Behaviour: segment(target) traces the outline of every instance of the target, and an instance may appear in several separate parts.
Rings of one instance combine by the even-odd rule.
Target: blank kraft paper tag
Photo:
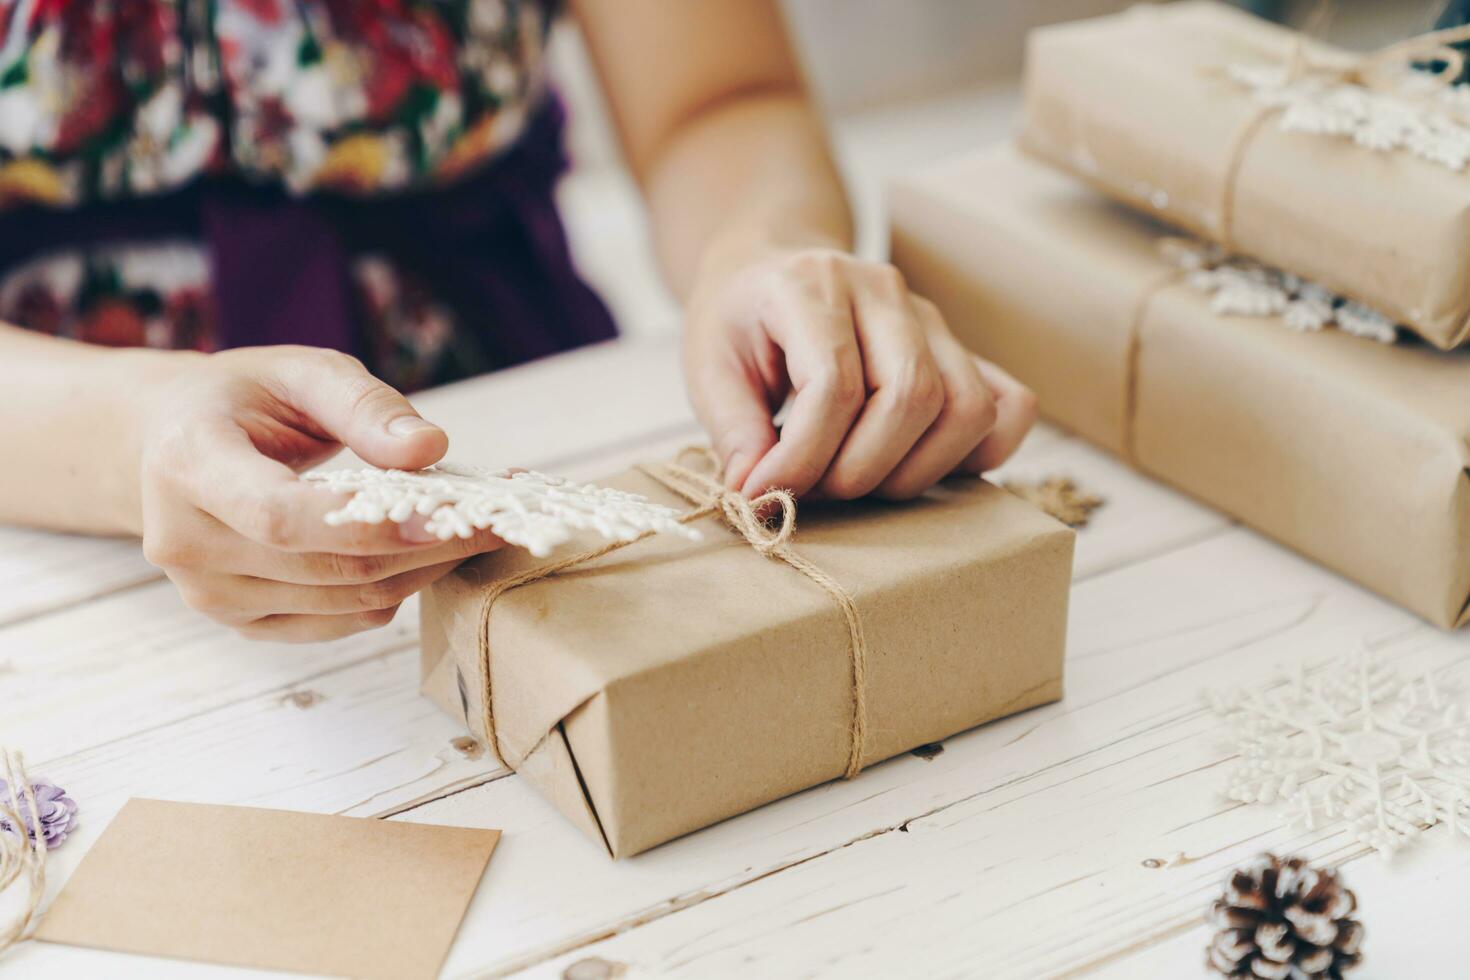
[[[133,799],[124,806],[86,856],[43,919],[37,939],[135,953],[260,968],[364,978],[435,978],[499,837],[500,832],[264,809]]]

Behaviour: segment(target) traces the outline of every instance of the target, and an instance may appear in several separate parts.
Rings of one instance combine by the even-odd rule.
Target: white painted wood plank
[[[766,817],[756,813],[670,847],[685,864],[720,863],[719,849],[742,856],[750,867],[724,866],[744,885],[670,915],[654,901],[639,906],[624,922],[653,921],[545,963],[531,975],[553,975],[582,956],[595,955],[633,966],[633,974],[705,976],[821,974],[1030,977],[1060,976],[1121,957],[1118,975],[1141,976],[1126,959],[1156,936],[1175,957],[1186,941],[1199,948],[1198,916],[1230,866],[1268,846],[1333,861],[1361,852],[1340,834],[1278,829],[1280,814],[1225,803],[1215,794],[1230,750],[1197,699],[1200,688],[1249,681],[1296,662],[1320,663],[1363,640],[1406,669],[1434,668],[1470,680],[1469,637],[1441,632],[1241,530],[1078,586],[1067,701],[952,741],[928,767],[946,777],[920,797],[925,763],[906,759],[891,767],[921,771],[896,789],[870,783],[829,787],[765,809],[801,811],[800,831],[851,818],[822,797],[847,795],[867,821],[843,829],[853,843],[807,853],[800,846],[782,855],[776,875],[770,839],[715,840]],[[1470,897],[1470,876],[1440,876],[1431,883],[1431,901],[1463,905]],[[1382,963],[1397,963],[1401,939],[1376,933]],[[426,809],[470,804],[469,793]],[[1389,877],[1381,903],[1400,893]],[[895,819],[918,804],[928,815]],[[603,934],[621,925],[604,921]]]
[[[453,384],[416,395],[413,401],[424,415],[445,428],[450,436],[450,459],[493,466],[533,466],[559,472],[564,462],[590,452],[605,452],[655,433],[693,430],[693,415],[688,406],[678,362],[678,344],[672,337],[650,342],[613,342],[582,349],[484,377]]]
[[[15,622],[162,577],[160,571],[143,560],[136,543],[128,539],[112,539],[52,533],[21,528],[0,526],[0,625]]]
[[[307,646],[250,641],[188,609],[171,585],[162,581],[85,604],[61,614],[41,617],[0,629],[0,659],[7,667],[0,675],[0,704],[4,704],[3,739],[38,763],[277,690],[346,664],[417,644],[417,622],[408,603],[390,627],[330,643]]]
[[[1143,477],[1107,453],[1042,422],[1013,459],[988,477],[992,482],[1037,481],[1057,475],[1074,478],[1082,490],[1101,496],[1107,502],[1094,513],[1084,532],[1078,535],[1074,565],[1076,578],[1087,578],[1157,554],[1163,549],[1183,546],[1209,537],[1231,527],[1231,520],[1183,495]]]
[[[411,811],[411,818],[506,828],[505,877],[489,884],[472,910],[472,927],[453,955],[451,975],[526,963],[799,864],[847,843],[1067,765],[1110,764],[1116,754],[1150,748],[1149,739],[1176,738],[1174,715],[1194,713],[1196,690],[1210,670],[1234,671],[1240,650],[1280,633],[1322,655],[1363,633],[1438,634],[1395,609],[1241,530],[1204,543],[1085,582],[1075,590],[1068,700],[950,739],[945,752],[928,763],[909,756],[875,767],[855,782],[828,784],[626,861],[613,864],[569,828],[517,778],[502,780]],[[1156,612],[1152,619],[1136,615],[1150,595]],[[1038,819],[1036,810],[1019,807],[1022,823]]]
[[[425,699],[401,696],[417,684],[417,650],[410,647],[355,662],[285,689],[271,690],[212,711],[60,757],[30,762],[87,801],[88,817],[81,847],[66,850],[80,854],[105,821],[131,795],[274,807],[367,816],[381,815],[417,802],[425,793],[466,786],[504,772],[456,724]]]

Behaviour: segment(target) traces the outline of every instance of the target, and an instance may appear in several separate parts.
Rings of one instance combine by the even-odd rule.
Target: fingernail
[[[388,423],[387,429],[390,434],[399,437],[409,437],[418,432],[438,428],[433,424],[420,417],[412,415],[406,415],[395,418]]]
[[[422,515],[416,514],[400,525],[400,534],[403,539],[411,543],[426,543],[439,540],[437,535],[427,530],[426,526],[427,518]]]
[[[728,459],[724,467],[723,480],[730,489],[738,489],[748,474],[750,454],[741,452],[737,452]]]

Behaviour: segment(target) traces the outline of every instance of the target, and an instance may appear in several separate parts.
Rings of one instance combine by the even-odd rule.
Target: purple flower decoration
[[[31,784],[39,817],[40,831],[46,847],[52,849],[60,845],[74,828],[78,807],[76,802],[50,780],[41,778]],[[25,822],[28,836],[35,840],[36,832],[32,824],[32,815],[27,808],[25,798],[20,795],[20,809],[22,818]],[[0,802],[9,809],[12,805],[10,788],[6,780],[0,778]],[[14,827],[6,820],[0,817],[0,831],[13,832]]]

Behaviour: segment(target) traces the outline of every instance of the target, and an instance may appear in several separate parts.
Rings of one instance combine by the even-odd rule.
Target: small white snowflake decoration
[[[1410,681],[1362,652],[1307,675],[1303,669],[1254,691],[1207,694],[1208,705],[1228,722],[1240,760],[1228,777],[1225,793],[1230,799],[1248,803],[1284,805],[1298,823],[1309,829],[1338,824],[1386,858],[1430,826],[1445,823],[1452,834],[1470,836],[1470,723],[1463,698],[1449,695],[1428,672]]]
[[[1178,238],[1164,238],[1160,247],[1167,260],[1188,273],[1187,282],[1192,288],[1211,297],[1211,310],[1218,315],[1277,318],[1291,329],[1312,333],[1333,324],[1346,333],[1388,344],[1397,339],[1397,326],[1391,319],[1359,303],[1339,296],[1317,283],[1241,257],[1228,256],[1217,245]]]
[[[426,517],[426,530],[443,540],[471,537],[477,530],[488,529],[504,541],[543,558],[578,530],[591,530],[610,540],[630,541],[647,532],[674,533],[698,541],[700,532],[680,522],[680,511],[650,502],[639,495],[610,488],[579,484],[532,471],[497,471],[479,467],[443,463],[420,471],[348,469],[303,474],[302,479],[330,491],[354,494],[343,507],[326,515],[327,524],[405,522],[416,514]]]

